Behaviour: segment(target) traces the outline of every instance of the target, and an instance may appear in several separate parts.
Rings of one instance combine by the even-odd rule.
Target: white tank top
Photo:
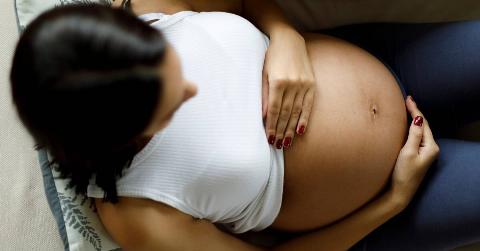
[[[207,219],[222,229],[235,233],[242,233],[250,230],[259,231],[271,225],[279,212],[282,200],[284,168],[283,150],[268,144],[262,117],[262,71],[265,53],[269,43],[268,38],[252,24],[241,16],[223,12],[203,12],[183,11],[170,15],[152,13],[139,16],[145,21],[157,19],[151,26],[161,30],[170,44],[174,47],[179,55],[184,76],[198,86],[198,94],[185,102],[177,111],[167,127],[155,134],[151,141],[135,156],[130,167],[124,170],[124,174],[117,182],[118,195],[122,196],[146,198],[167,204],[198,219]],[[94,184],[94,176],[90,181],[87,193],[89,197],[101,198],[104,194],[103,190]]]

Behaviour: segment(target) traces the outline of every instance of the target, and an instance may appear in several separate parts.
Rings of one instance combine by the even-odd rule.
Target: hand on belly
[[[377,195],[388,181],[397,156],[407,136],[407,115],[402,94],[392,74],[380,61],[361,49],[343,41],[318,34],[305,34],[307,45],[317,81],[317,92],[307,131],[301,136],[296,136],[292,146],[284,151],[285,163],[284,190],[281,212],[271,227],[293,231],[308,230],[326,225],[345,216],[361,206]]]

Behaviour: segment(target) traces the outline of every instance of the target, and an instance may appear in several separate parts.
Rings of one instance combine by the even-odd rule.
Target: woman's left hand
[[[291,146],[295,133],[302,135],[305,131],[313,105],[316,87],[315,78],[304,39],[299,33],[292,29],[286,29],[271,36],[270,44],[267,50],[263,70],[262,97],[262,112],[263,118],[266,122],[265,128],[267,135],[268,142],[281,150],[282,145],[286,148]]]

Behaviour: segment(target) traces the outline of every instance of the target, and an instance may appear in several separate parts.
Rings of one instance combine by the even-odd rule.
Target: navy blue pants
[[[480,121],[480,21],[430,24],[366,24],[346,26],[320,32],[342,38],[355,44],[370,52],[390,67],[396,75],[405,94],[412,95],[419,108],[428,120],[436,141],[440,148],[439,158],[433,163],[413,199],[406,209],[371,233],[351,249],[355,251],[366,250],[406,251],[411,250],[450,250],[456,247],[480,241],[480,142],[455,139],[455,130],[471,122]]]

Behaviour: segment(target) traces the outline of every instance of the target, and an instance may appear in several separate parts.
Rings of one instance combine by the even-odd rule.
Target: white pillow
[[[59,6],[71,4],[79,4],[98,3],[108,5],[110,5],[112,1],[110,0],[15,0],[15,7],[17,18],[17,22],[20,30],[23,30],[26,26],[29,23],[39,15],[45,11],[49,9],[56,7],[54,6]]]
[[[49,205],[57,222],[58,229],[64,245],[65,251],[107,251],[120,250],[118,244],[112,240],[110,236],[104,228],[97,214],[89,207],[90,201],[88,198],[81,206],[82,196],[76,197],[73,189],[66,189],[69,179],[60,179],[60,173],[47,166],[48,162],[51,158],[47,151],[43,149],[39,149],[38,154],[43,176],[44,185]]]

